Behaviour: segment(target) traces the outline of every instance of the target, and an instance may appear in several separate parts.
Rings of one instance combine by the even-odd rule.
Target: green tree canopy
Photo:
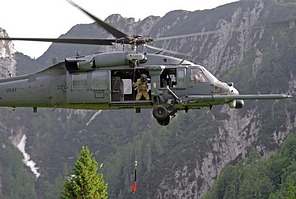
[[[97,173],[98,168],[98,164],[95,159],[92,155],[87,147],[82,147],[80,154],[74,166],[72,173],[69,175],[67,180],[63,186],[63,190],[62,197],[64,199],[74,199],[72,198],[81,199],[107,199],[107,190],[108,184],[104,182],[103,175]]]

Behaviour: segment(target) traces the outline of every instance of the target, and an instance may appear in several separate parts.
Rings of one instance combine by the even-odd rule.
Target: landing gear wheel
[[[158,123],[163,126],[167,126],[169,124],[170,120],[170,116],[166,117],[165,119],[161,120],[157,120]]]
[[[156,119],[157,120],[163,121],[164,120],[167,118],[169,118],[169,116],[167,108],[162,105],[158,105],[154,107],[153,111],[153,115]]]

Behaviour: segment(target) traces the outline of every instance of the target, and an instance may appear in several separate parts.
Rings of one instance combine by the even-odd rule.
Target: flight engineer
[[[151,100],[150,99],[148,91],[148,79],[146,74],[141,74],[141,78],[135,83],[133,83],[133,87],[137,87],[138,91],[137,95],[136,96],[136,100],[140,100],[142,96],[147,100]]]

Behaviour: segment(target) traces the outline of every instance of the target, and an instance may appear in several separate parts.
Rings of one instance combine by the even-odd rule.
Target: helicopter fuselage
[[[204,107],[211,107],[215,105],[219,105],[228,104],[230,108],[242,108],[244,104],[244,99],[278,99],[290,97],[282,94],[272,95],[239,95],[238,91],[233,87],[233,83],[225,83],[219,80],[203,67],[188,61],[168,56],[153,54],[146,54],[122,52],[104,53],[86,56],[78,56],[66,59],[65,61],[55,65],[36,73],[15,77],[0,80],[0,106],[5,107],[32,107],[35,112],[37,107],[50,108],[88,109],[95,110],[124,109],[135,109],[139,111],[142,108],[153,108],[153,115],[161,125],[167,125],[169,121],[169,117],[175,114],[179,110],[198,109]],[[140,78],[141,74],[147,75],[148,79],[149,100],[142,99],[136,100],[136,93],[138,92],[133,86],[133,82]]]
[[[70,58],[61,63],[55,65],[36,73],[15,77],[0,80],[0,106],[11,107],[46,107],[94,109],[131,108],[137,107],[150,108],[156,103],[155,97],[159,97],[161,103],[166,103],[168,100],[173,99],[177,96],[181,97],[195,94],[200,95],[226,94],[229,94],[229,86],[219,81],[202,67],[180,59],[157,55],[150,55],[145,64],[140,64],[135,68],[130,68],[129,61],[124,57],[135,55],[121,52],[112,54],[108,53],[84,57],[84,56]],[[134,96],[137,91],[132,87],[132,83],[136,81],[142,73],[146,73],[150,79],[149,84],[149,94],[151,97],[149,101],[140,100],[136,101]],[[200,70],[202,75],[209,75],[203,77],[204,79],[199,82],[194,82],[193,76],[189,71]],[[162,60],[163,64],[152,64],[151,62],[161,62],[158,60]],[[97,59],[95,68],[90,65]],[[199,105],[187,104],[191,108]],[[81,65],[86,66],[90,66],[82,69]]]

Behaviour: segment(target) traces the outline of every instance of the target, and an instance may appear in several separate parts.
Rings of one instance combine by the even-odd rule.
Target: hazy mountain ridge
[[[129,191],[133,176],[133,161],[136,157],[139,162],[138,175],[139,190],[132,197],[173,198],[200,197],[212,186],[221,170],[231,161],[248,155],[248,146],[253,145],[263,158],[269,156],[295,127],[296,123],[294,99],[287,101],[247,102],[246,108],[239,110],[230,110],[226,107],[215,107],[210,113],[206,110],[189,111],[188,115],[180,112],[168,127],[159,127],[152,118],[150,111],[144,111],[140,114],[135,114],[133,110],[117,112],[113,111],[105,111],[99,114],[95,111],[55,110],[52,114],[50,110],[39,110],[37,115],[22,109],[12,114],[5,110],[1,110],[2,115],[10,114],[9,121],[3,117],[1,123],[3,140],[19,134],[21,129],[28,138],[28,151],[40,168],[41,176],[35,185],[39,198],[56,198],[54,194],[58,194],[58,184],[63,181],[62,175],[67,173],[82,145],[88,145],[100,163],[104,161],[103,173],[109,185],[110,198],[131,198]],[[190,52],[190,59],[205,66],[216,75],[224,80],[233,81],[242,93],[271,92],[288,92],[295,95],[296,82],[295,75],[295,52],[290,48],[296,45],[295,23],[272,28],[265,27],[252,30],[250,28],[273,22],[286,21],[295,17],[296,9],[292,1],[266,1],[241,1],[209,10],[192,12],[182,11],[173,11],[161,18],[152,16],[140,21],[115,15],[108,17],[108,21],[116,27],[130,34],[138,34],[161,37],[219,29],[220,33],[157,43],[160,47],[186,53]],[[36,64],[44,67],[52,64],[52,58],[62,61],[66,57],[74,55],[76,51],[86,54],[107,50],[122,49],[122,46],[104,48],[96,46],[83,46],[54,44],[34,63],[27,59],[28,65]],[[105,38],[110,36],[95,24],[76,25],[62,37],[78,37]],[[21,65],[23,58],[16,53],[18,70],[25,71]],[[236,32],[228,32],[232,28],[238,28]]]

